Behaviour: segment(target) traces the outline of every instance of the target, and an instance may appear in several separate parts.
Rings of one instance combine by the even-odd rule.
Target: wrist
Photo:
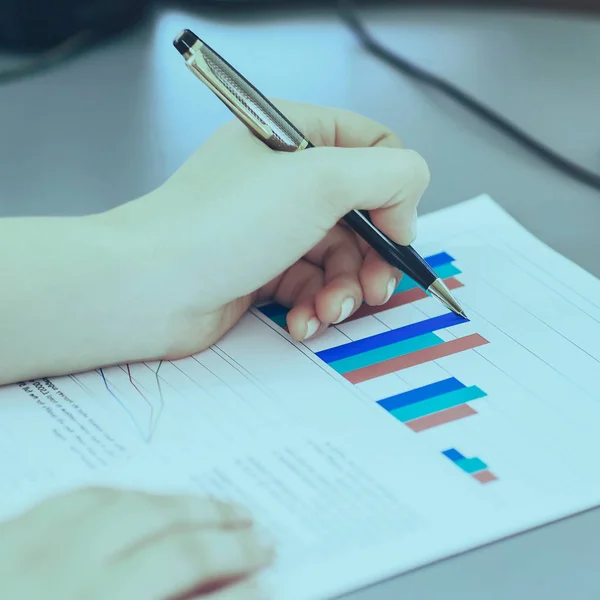
[[[126,266],[115,275],[121,282],[125,292],[121,301],[127,305],[121,311],[137,311],[131,327],[140,343],[135,349],[134,356],[147,356],[148,349],[152,349],[152,357],[176,357],[198,348],[181,348],[179,340],[189,337],[191,331],[195,332],[195,342],[202,347],[204,338],[202,328],[197,326],[206,314],[215,311],[214,303],[204,301],[213,295],[206,288],[213,262],[210,258],[211,246],[209,232],[199,232],[197,223],[202,221],[197,214],[191,219],[183,219],[169,211],[169,193],[162,187],[140,198],[95,217],[114,242],[115,257],[110,260]]]
[[[97,324],[101,326],[105,360],[103,364],[113,364],[158,358],[168,351],[170,323],[175,311],[173,290],[168,281],[169,271],[167,266],[168,260],[156,238],[142,223],[128,223],[122,220],[118,208],[104,213],[89,216],[86,225],[91,241],[90,255],[99,257],[96,266],[88,270],[84,288],[90,292],[86,302],[100,317]]]
[[[148,297],[152,287],[148,267],[139,241],[124,235],[104,214],[84,217],[40,217],[8,219],[1,226],[0,256],[3,285],[0,359],[0,384],[45,376],[60,375],[104,365],[147,358],[160,353],[165,342],[164,327]]]

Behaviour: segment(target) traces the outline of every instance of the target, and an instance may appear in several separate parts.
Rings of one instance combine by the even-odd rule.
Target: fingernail
[[[320,321],[315,316],[308,321],[306,328],[306,332],[304,338],[304,339],[308,339],[316,333],[320,326]]]
[[[342,303],[341,308],[340,315],[338,319],[333,324],[338,324],[347,318],[352,313],[355,304],[353,298],[346,298]]]
[[[394,292],[398,284],[396,279],[395,278],[391,278],[388,283],[387,287],[386,296],[383,302],[382,301],[382,305],[387,303],[390,299]]]

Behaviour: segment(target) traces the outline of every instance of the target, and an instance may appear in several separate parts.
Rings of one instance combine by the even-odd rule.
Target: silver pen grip
[[[256,119],[268,127],[273,132],[270,137],[261,136],[267,145],[275,150],[293,152],[306,147],[308,143],[303,134],[266,98],[236,70],[231,65],[204,43],[198,51],[202,56],[206,65],[210,70],[214,78],[218,80],[222,89],[226,90],[230,100],[236,103],[242,111],[252,115]]]

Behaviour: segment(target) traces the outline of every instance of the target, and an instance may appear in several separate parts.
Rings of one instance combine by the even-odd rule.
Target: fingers
[[[332,236],[333,242],[329,238],[309,253],[312,260],[322,266],[303,259],[289,269],[281,279],[274,295],[274,300],[285,306],[292,307],[286,318],[289,333],[296,339],[303,340],[316,336],[332,323],[338,323],[348,318],[362,303],[362,291],[358,275],[363,263],[362,256],[356,243],[348,233],[338,232],[337,236]]]
[[[249,525],[252,521],[251,515],[245,507],[206,496],[198,497],[191,495],[158,495],[141,492],[130,492],[127,496],[123,496],[121,502],[125,505],[129,504],[132,506],[123,506],[123,511],[134,512],[146,522],[151,522],[155,525],[163,527],[182,522],[205,526],[233,527]]]
[[[417,206],[429,182],[429,173],[427,165],[420,155],[413,151],[391,148],[377,147],[372,148],[316,148],[286,156],[288,160],[295,161],[296,186],[304,186],[305,190],[301,197],[308,203],[307,209],[324,217],[323,226],[328,228],[353,209],[369,209],[374,224],[395,241],[406,246],[415,239]]]
[[[364,261],[359,273],[359,278],[364,294],[364,299],[366,303],[372,306],[379,306],[385,304],[391,297],[402,277],[403,273],[389,264],[376,252],[372,248],[368,248],[365,254]]]
[[[95,543],[98,550],[106,553],[125,554],[134,552],[137,546],[145,544],[150,540],[177,531],[201,527],[210,528],[249,528],[252,523],[252,517],[245,508],[235,504],[223,502],[209,497],[196,497],[192,495],[158,495],[135,491],[121,491],[116,497],[114,503],[102,513],[106,526],[96,534]]]
[[[287,314],[287,328],[294,339],[304,340],[317,335],[330,325],[342,322],[354,313],[364,301],[371,305],[381,305],[390,298],[402,275],[369,247],[365,247],[364,257],[356,236],[344,227],[335,227],[326,238],[294,265],[278,280],[275,288],[269,283],[270,296],[277,302],[292,309]]]
[[[384,125],[365,116],[343,109],[292,102],[276,99],[270,99],[274,104],[288,116],[303,133],[315,146],[364,147],[380,146],[394,148],[403,148],[402,142],[396,134]]]
[[[217,587],[251,575],[264,568],[272,562],[274,555],[272,548],[263,545],[252,529],[196,529],[165,536],[136,549],[134,553],[119,557],[113,567],[114,581],[119,598],[131,600],[187,596],[205,593]]]
[[[363,294],[358,275],[363,263],[363,257],[354,235],[344,227],[335,227],[325,239],[306,255],[305,259],[323,268],[325,275],[325,287],[316,294],[315,303],[316,312],[320,321],[325,324],[338,323],[348,318],[362,304]]]
[[[237,506],[208,498],[196,498],[192,496],[164,496],[106,488],[90,488],[58,495],[26,513],[13,531],[13,564],[9,571],[26,573],[34,559],[49,573],[58,572],[67,562],[73,569],[67,585],[54,578],[46,583],[57,586],[55,595],[84,597],[88,591],[95,597],[116,600],[140,600],[174,598],[188,592],[210,594],[219,587],[231,585],[232,589],[242,593],[245,588],[233,585],[267,566],[273,559],[273,550],[263,544],[254,529],[249,526],[250,520],[246,511]],[[61,543],[49,550],[39,542],[55,541],[59,538]],[[46,523],[53,523],[53,529],[42,527]],[[73,516],[69,522],[65,516],[69,511]]]
[[[394,154],[389,153],[380,172],[385,180],[392,178],[395,169],[396,179],[387,183],[396,186],[392,193],[373,197],[368,200],[363,196],[370,191],[377,193],[377,188],[388,189],[385,181],[381,181],[375,171],[369,172],[369,163],[359,175],[364,183],[365,175],[367,191],[362,187],[345,197],[350,201],[346,211],[359,208],[376,210],[371,216],[375,225],[400,244],[410,244],[416,238],[417,218],[417,206],[429,182],[429,170],[424,160],[414,151],[407,150],[395,154],[396,158],[394,165]],[[290,102],[277,99],[272,102],[292,119],[314,146],[364,149],[353,156],[358,164],[366,148],[391,149],[404,149],[402,141],[394,132],[382,124],[365,116],[343,109]],[[338,151],[336,155],[342,164],[339,173],[340,177],[347,178],[349,183],[355,179],[347,162],[347,155],[341,155]],[[328,164],[323,175],[329,183],[333,179]],[[370,154],[371,164],[381,157]],[[335,194],[335,189],[330,191]]]
[[[322,269],[304,260],[300,260],[283,275],[275,291],[273,299],[280,304],[287,307],[292,307],[287,316],[287,324],[290,335],[299,341],[315,336],[320,331],[322,324],[317,315],[315,305],[315,296],[324,285],[325,275]]]

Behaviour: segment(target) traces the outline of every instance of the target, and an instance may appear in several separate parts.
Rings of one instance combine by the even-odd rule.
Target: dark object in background
[[[148,0],[0,0],[0,50],[22,53],[31,53],[44,51],[58,46],[77,34],[84,33],[91,39],[100,40],[129,28],[139,22],[152,2]]]
[[[356,0],[352,3],[358,8],[364,8],[383,5],[428,6],[447,6],[456,5],[460,7],[495,8],[515,8],[554,9],[574,11],[585,11],[600,12],[600,0]],[[338,4],[338,0],[183,0],[179,3],[190,7],[220,9],[231,13],[232,9],[268,9],[334,7]]]
[[[245,16],[259,8],[270,12],[280,9],[300,11],[304,8],[339,8],[341,15],[351,28],[364,48],[405,75],[430,86],[454,100],[563,173],[600,191],[600,175],[559,154],[452,83],[425,70],[387,49],[368,33],[355,10],[367,6],[449,6],[454,5],[483,8],[538,9],[587,12],[594,16],[600,15],[600,0],[301,0],[0,0],[0,51],[11,51],[30,54],[29,59],[16,66],[0,72],[0,85],[13,82],[53,66],[72,57],[111,36],[126,31],[142,20],[148,9],[156,5],[177,5],[201,12],[217,11],[223,14]]]
[[[87,32],[87,37],[98,41],[123,31],[138,23],[150,7],[156,4],[178,4],[194,9],[220,9],[230,15],[234,12],[244,12],[260,9],[265,10],[316,8],[334,8],[339,0],[180,0],[176,2],[148,0],[0,0],[0,50],[25,53],[46,51],[59,45],[77,34]],[[455,5],[485,7],[513,7],[600,11],[600,0],[355,0],[356,8],[379,5],[442,6]]]

